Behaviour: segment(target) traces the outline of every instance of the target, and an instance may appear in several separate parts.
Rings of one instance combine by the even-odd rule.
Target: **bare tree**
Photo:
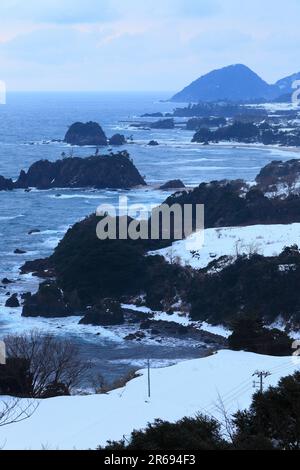
[[[24,396],[29,396],[35,398],[43,398],[58,395],[69,394],[72,388],[78,383],[80,378],[87,372],[87,364],[80,359],[78,348],[71,341],[59,339],[50,334],[44,334],[38,331],[31,331],[30,333],[17,336],[9,336],[5,338],[6,349],[7,353],[7,365],[10,360],[14,361],[18,360],[23,361],[27,370],[26,379],[30,390],[26,390]],[[13,366],[10,372],[14,372]],[[19,371],[15,368],[16,374]]]
[[[17,398],[12,398],[5,401],[0,401],[0,427],[6,426],[11,424],[20,422],[25,420],[31,417],[37,408],[39,404],[35,401],[29,400],[25,401]]]

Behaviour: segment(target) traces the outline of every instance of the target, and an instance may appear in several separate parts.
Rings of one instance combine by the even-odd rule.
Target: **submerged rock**
[[[99,124],[91,121],[86,123],[78,122],[71,125],[64,138],[64,142],[68,143],[72,145],[77,145],[81,146],[88,145],[107,146],[107,138],[103,130]]]

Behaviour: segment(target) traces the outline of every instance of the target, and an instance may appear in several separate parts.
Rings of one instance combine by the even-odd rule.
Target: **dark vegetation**
[[[247,256],[239,256],[236,261],[219,272],[214,274],[201,274],[194,279],[189,293],[189,299],[191,303],[191,315],[194,320],[206,320],[214,324],[223,323],[229,323],[235,318],[245,314],[256,315],[270,323],[281,315],[285,320],[300,324],[300,297],[299,293],[300,273],[300,253],[297,246],[285,249],[279,256],[269,258],[254,254]]]
[[[225,126],[227,121],[224,117],[214,118],[209,118],[205,117],[203,118],[193,118],[189,119],[186,125],[186,129],[189,130],[193,130],[195,131],[201,128],[207,128]]]
[[[299,400],[300,386],[300,373],[298,371],[293,375],[282,378],[277,387],[271,387],[263,393],[256,393],[248,410],[240,411],[232,417],[226,415],[226,410],[224,410],[223,425],[214,419],[200,414],[195,418],[185,418],[175,424],[159,420],[152,424],[149,424],[145,430],[134,431],[129,439],[108,443],[107,450],[209,450],[300,450],[300,404]]]
[[[53,336],[49,334],[44,335],[35,331],[27,335],[13,336],[9,336],[5,338],[7,360],[5,365],[0,365],[0,394],[18,397],[33,398],[47,398],[64,395],[70,395],[72,388],[77,385],[79,380],[87,373],[87,364],[82,362],[79,358],[77,349],[73,342],[57,339]]]
[[[268,117],[267,112],[263,109],[259,108],[255,108],[244,106],[238,104],[224,101],[226,102],[216,102],[212,103],[204,102],[200,102],[196,104],[191,104],[185,107],[176,108],[172,114],[169,114],[169,116],[178,117],[192,117],[211,118],[212,116],[216,118],[234,118],[239,115],[242,116],[252,117],[255,121],[257,119],[262,120]]]
[[[233,320],[231,324],[232,334],[228,339],[228,345],[230,349],[238,351],[241,350],[261,354],[275,356],[290,356],[292,352],[292,345],[293,341],[286,333],[272,327],[272,329],[265,327],[263,320],[257,315],[252,315],[243,315]]]

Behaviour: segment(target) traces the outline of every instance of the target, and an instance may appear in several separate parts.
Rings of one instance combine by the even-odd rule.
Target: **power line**
[[[255,389],[258,385],[261,393],[263,393],[264,379],[265,379],[272,374],[268,371],[257,371],[251,376],[255,377],[256,375],[259,379],[259,383],[256,383],[258,382],[254,380],[253,384]]]

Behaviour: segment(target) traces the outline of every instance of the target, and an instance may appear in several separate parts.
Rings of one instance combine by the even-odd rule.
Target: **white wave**
[[[83,199],[106,199],[109,197],[101,194],[97,195],[75,194],[71,195],[63,194],[58,196],[56,195],[49,195],[48,197],[52,199],[74,199],[78,198]]]
[[[23,214],[19,214],[15,216],[0,216],[0,221],[4,221],[18,219],[16,218],[24,217],[24,215]]]

